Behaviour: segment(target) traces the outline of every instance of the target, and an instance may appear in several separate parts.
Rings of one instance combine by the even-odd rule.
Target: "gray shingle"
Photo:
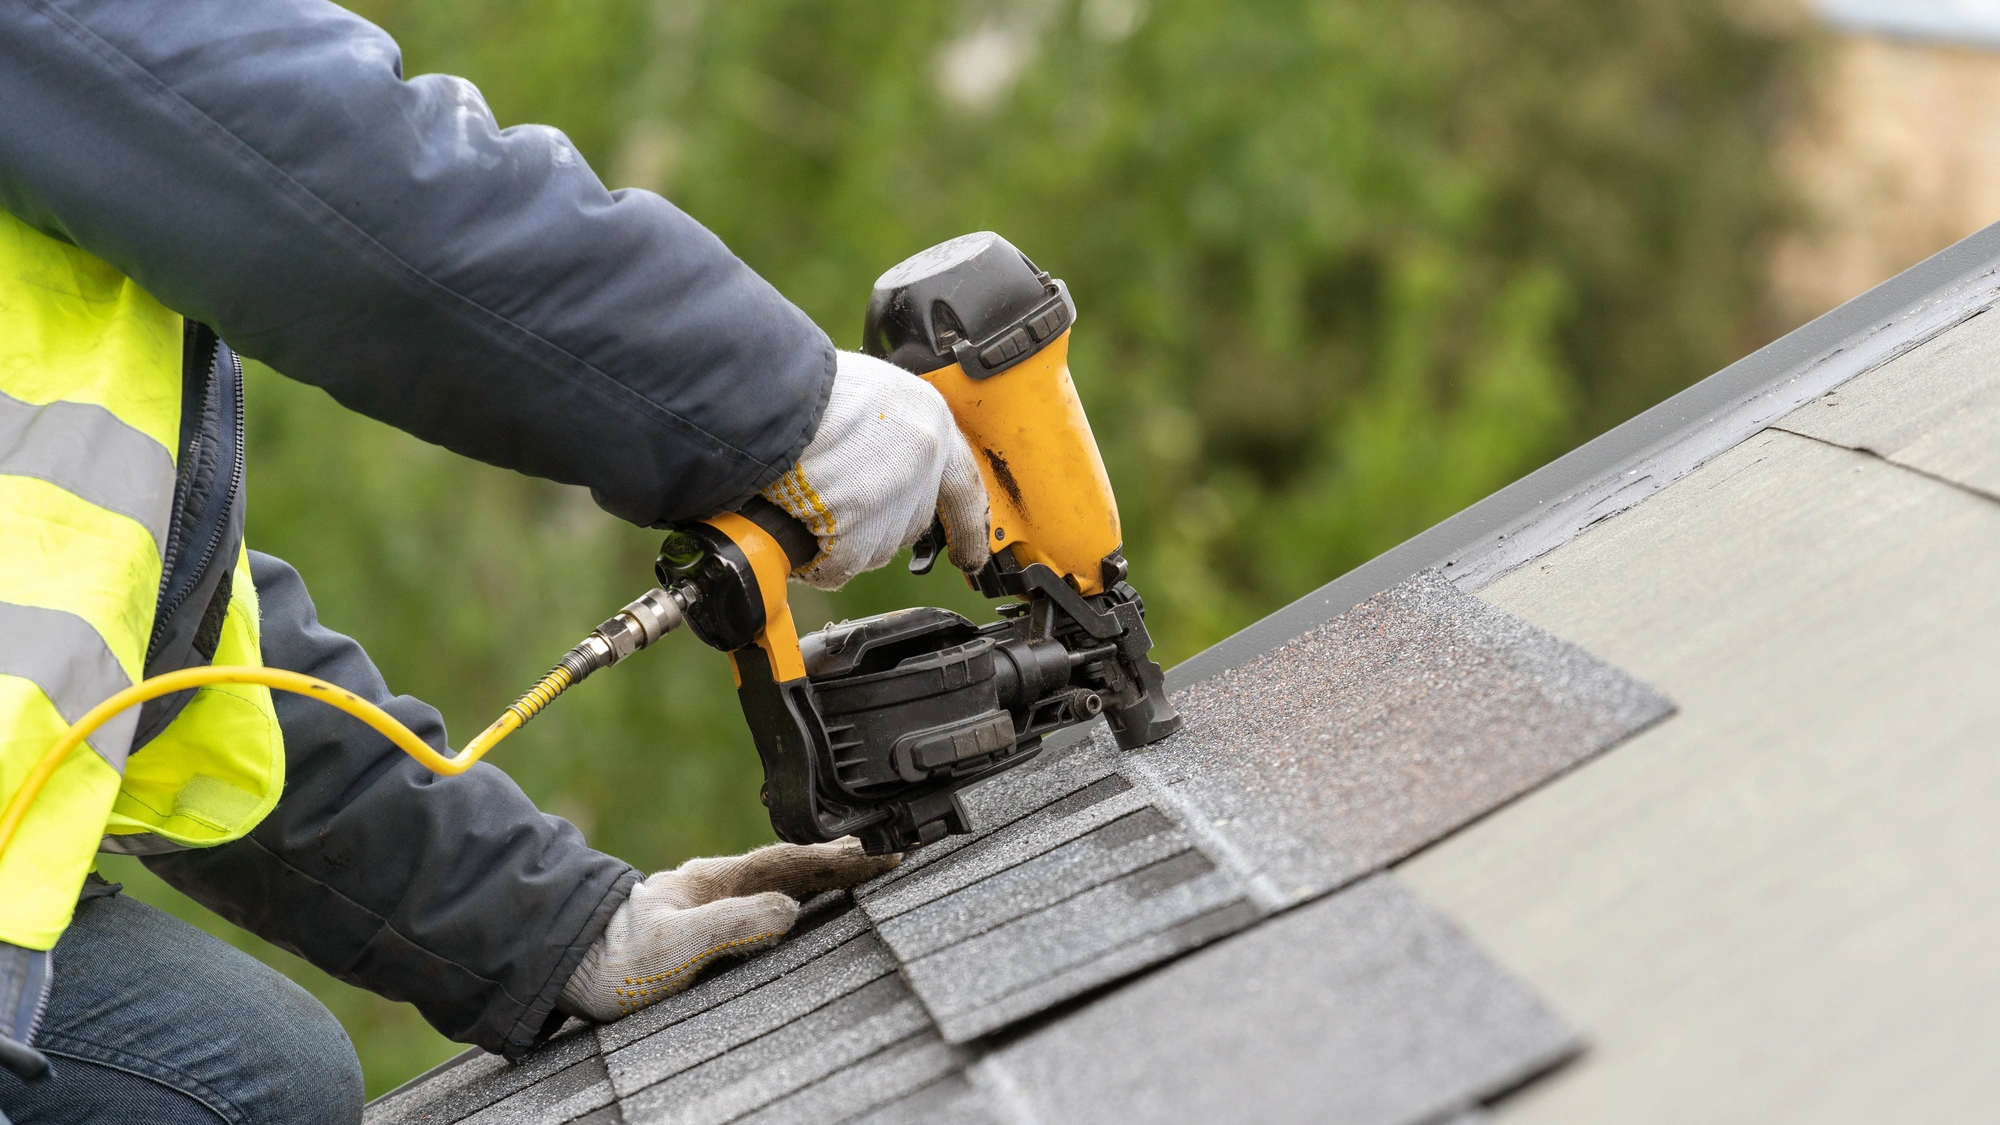
[[[974,843],[886,889],[860,898],[862,909],[879,930],[889,933],[892,949],[905,948],[897,936],[922,919],[942,919],[941,905],[956,892],[980,883],[984,892],[1004,894],[1009,889],[1023,889],[1038,876],[1061,878],[1061,869],[1034,863],[1043,856],[1068,856],[1085,862],[1101,848],[1070,846],[1115,822],[1150,808],[1152,794],[1135,788],[1125,777],[1114,774]],[[1112,870],[1099,879],[1074,883],[1083,873],[1072,873],[1073,894],[1123,872]],[[1007,919],[1003,916],[987,922],[989,928]]]
[[[1546,1016],[1434,917],[1392,926],[1355,902],[1394,884],[1380,877],[1350,886],[1084,1002],[1050,1013],[1005,1046],[1002,1064],[975,1064],[977,1081],[952,1073],[861,1115],[852,1125],[985,1125],[1131,1118],[1406,1120],[1405,1110],[1457,1123],[1484,1119],[1468,1105],[1563,1052]],[[1180,925],[1223,936],[1285,901],[1289,875],[1306,887],[1331,885],[1505,798],[1466,792],[1492,780],[1512,791],[1537,770],[1561,769],[1563,756],[1528,747],[1527,769],[1493,769],[1480,745],[1417,740],[1420,755],[1405,761],[1380,752],[1399,722],[1422,725],[1438,700],[1416,697],[1459,675],[1448,653],[1375,663],[1386,683],[1318,694],[1321,704],[1398,702],[1417,713],[1351,714],[1279,746],[1280,758],[1317,757],[1333,762],[1253,764],[1239,810],[1207,803],[1236,793],[1212,762],[1176,772],[1176,743],[1130,760],[1101,738],[1059,748],[965,797],[979,835],[939,841],[857,895],[881,924],[932,906],[932,923],[962,927],[966,941],[992,931],[995,918],[942,903],[957,895],[976,905],[983,883],[1105,826],[1106,818],[1038,834],[1008,826],[1117,772],[1129,786],[1099,818],[1153,808],[1226,875],[1242,877],[1253,897]],[[1196,700],[1235,697],[1243,714],[1219,716],[1210,738],[1242,719],[1256,741],[1258,685],[1211,678],[1267,654],[1263,688],[1282,695],[1288,675],[1336,683],[1341,669],[1283,664],[1316,657],[1309,645],[1277,659],[1283,644],[1425,566],[1455,567],[1460,587],[1475,589],[1637,504],[1801,405],[1995,303],[2000,225],[1956,246],[1348,574],[1170,672],[1170,684],[1197,687]],[[700,984],[679,1002],[601,1030],[607,1045],[625,1046],[749,994],[858,935],[869,923],[849,913],[838,931],[810,934]],[[558,1042],[518,1069],[478,1056],[369,1107],[370,1125],[446,1119],[438,1113],[483,1107],[564,1073],[576,1060],[551,1069]],[[930,1031],[917,1031],[792,1088],[749,1113],[848,1113],[865,1068],[921,1075],[921,1060],[949,1055]],[[1900,435],[1838,433],[1804,410],[1785,424],[1826,440],[1881,448],[1928,473],[1981,489],[1991,458],[1960,467],[1918,459]],[[1058,884],[1038,893],[1027,876],[992,884],[993,901],[1043,914],[1057,889],[1089,894],[1103,870],[1073,856],[1044,866]],[[1960,412],[1917,420],[1955,454],[1984,454],[1957,437],[1996,414],[1987,379]],[[1060,995],[1060,974],[1010,994],[1024,1013],[1046,1009],[1036,989]],[[1093,963],[1141,967],[1160,959],[1137,942]],[[1862,380],[1837,400],[1854,406],[1876,383]],[[1327,781],[1327,789],[1270,795],[1303,780]],[[1619,596],[1648,600],[1654,592],[1627,580]],[[1353,756],[1340,723],[1364,724]],[[1329,640],[1316,656],[1338,661],[1349,655]],[[890,897],[936,867],[926,886]],[[1148,1114],[1147,1096],[1166,1100],[1166,1112]],[[616,1120],[612,1106],[577,1120]],[[761,1052],[773,1032],[737,1049]],[[1207,749],[1210,758],[1244,748],[1224,745]]]
[[[1176,696],[1188,724],[1180,734],[1127,762],[1126,775],[1164,789],[1207,851],[1286,902],[1314,897],[1399,859],[1672,713],[1667,698],[1590,654],[1462,592],[1435,572],[1424,572],[1266,655]]]
[[[1072,782],[1066,795],[910,873],[856,895],[949,1042],[981,1036],[1382,868],[1672,712],[1667,699],[1578,649],[1467,596],[1428,571],[1260,658],[1175,696],[1188,722],[1180,734],[1140,753],[1117,756],[1104,735],[1052,757],[1046,772]]]
[[[962,799],[974,827],[981,830],[1011,823],[1049,804],[1052,799],[1073,794],[1116,770],[1123,756],[1100,722],[1051,737],[1041,757],[1020,769],[1009,771],[963,795]]]
[[[899,867],[854,891],[857,901],[876,900],[894,886],[963,851],[976,850],[986,839],[1025,818],[1085,789],[1114,773],[1123,757],[1100,723],[1056,734],[1037,758],[961,794],[974,833],[948,837],[909,853]]]
[[[1253,1121],[1263,1125],[1397,1125],[1435,1120],[1503,1091],[1562,1060],[1577,1048],[1576,1035],[1392,876],[1384,874],[1229,938],[1107,995],[999,1050],[976,1067],[980,1081],[1008,1105],[1015,1122],[1151,1123]]]
[[[610,1053],[606,1060],[617,1088],[627,1094],[677,1075],[798,1020],[896,971],[897,964],[874,935],[864,932],[785,975]]]
[[[975,1089],[963,1074],[953,1074],[854,1120],[850,1125],[999,1125],[999,1121],[993,1114],[983,1093]]]
[[[997,872],[986,881],[979,896],[945,895],[919,908],[876,920],[877,931],[898,957],[910,961],[937,951],[943,944],[1051,906],[1168,857],[1191,850],[1193,844],[1165,816],[1147,805],[1123,814],[1080,837],[1029,860]]]
[[[1149,932],[1139,939],[1103,950],[1092,958],[1047,975],[970,1011],[956,1014],[941,1022],[941,1032],[957,1038],[970,1039],[1039,1015],[1060,1004],[1170,960],[1224,936],[1252,926],[1265,915],[1250,902],[1237,900]]]
[[[1185,949],[1185,943],[1147,940],[1181,932],[1175,927],[1242,901],[1241,886],[1196,850],[1188,849],[1106,884],[908,963],[904,971],[949,1040],[961,1042],[996,1030],[1035,1011]],[[1253,910],[1230,914],[1244,924],[1256,917]],[[1151,956],[1134,959],[1142,949]]]
[[[905,1039],[932,1031],[930,1018],[899,978],[891,974],[876,980],[770,1032],[634,1093],[624,1093],[620,1099],[629,1125],[719,1125],[744,1117]]]
[[[891,1104],[938,1085],[944,1079],[959,1077],[973,1056],[964,1048],[946,1044],[934,1033],[919,1033],[867,1057],[743,1119],[743,1125],[835,1125],[888,1108]]]
[[[573,1020],[553,1039],[517,1066],[496,1055],[471,1050],[425,1077],[370,1103],[364,1114],[365,1125],[444,1125],[461,1120],[517,1092],[525,1090],[597,1053],[597,1040],[586,1025]]]
[[[464,1125],[554,1125],[573,1121],[613,1105],[615,1098],[602,1058],[591,1054],[565,1068],[542,1076],[515,1092],[463,1119]]]
[[[1253,662],[1175,696],[1189,723],[1176,737],[1136,755],[1118,752],[1104,731],[1062,747],[968,796],[980,833],[916,852],[904,866],[854,893],[816,898],[788,941],[640,1014],[540,1052],[518,1073],[490,1073],[476,1061],[441,1076],[403,1110],[429,1106],[494,1122],[564,1120],[608,1106],[612,1090],[631,1125],[925,1119],[983,1121],[1021,1108],[1005,1089],[953,1077],[991,1046],[977,1041],[1249,927],[1284,935],[1306,924],[1267,918],[1358,880],[1670,712],[1663,697],[1577,649],[1499,612],[1427,572]],[[1414,922],[1375,884],[1337,896],[1348,908],[1310,907],[1329,948],[1381,949],[1371,968],[1416,990],[1473,979],[1428,962],[1438,941],[1408,939]],[[1036,1043],[1117,997],[1154,987],[1155,973],[1028,1036]],[[1035,1096],[1094,1097],[1066,1071]],[[1352,1105],[1398,1104],[1404,1093],[1373,1087],[1351,1095]],[[1138,1068],[1154,1065],[1151,1031],[1126,1042]],[[1301,1065],[1288,1039],[1268,1063],[1277,1073]],[[1495,1034],[1539,1059],[1542,1039]],[[1352,972],[1358,952],[1330,961],[1329,973]],[[1469,1064],[1458,1075],[1478,1087],[1487,1072]]]

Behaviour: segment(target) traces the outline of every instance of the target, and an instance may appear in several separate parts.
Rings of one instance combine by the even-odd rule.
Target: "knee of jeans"
[[[224,1118],[242,1120],[242,1125],[353,1125],[362,1119],[362,1068],[346,1031],[326,1006],[282,974],[247,958],[241,973],[226,984],[235,996],[223,1002],[231,1018],[216,1028],[216,1007],[210,1007],[208,1033],[222,1038],[226,1077],[211,1087],[225,1099]]]
[[[363,1076],[354,1047],[343,1027],[327,1008],[298,985],[272,971],[258,1003],[246,1006],[243,1021],[232,1036],[238,1060],[230,1079],[230,1099],[251,1125],[351,1125],[360,1121],[364,1098]]]
[[[75,1057],[124,1068],[187,1093],[234,1125],[352,1125],[361,1118],[363,1083],[353,1046],[335,1017],[302,987],[246,953],[160,911],[120,895],[85,902],[56,951],[57,980],[43,1029],[50,1050],[69,1050]]]

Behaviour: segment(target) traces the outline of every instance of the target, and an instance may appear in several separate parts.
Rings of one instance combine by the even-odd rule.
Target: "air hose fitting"
[[[673,588],[655,587],[600,625],[574,647],[528,691],[506,709],[518,718],[517,726],[530,720],[564,691],[600,669],[606,668],[653,644],[685,622],[685,612],[698,596],[692,583],[683,583]]]

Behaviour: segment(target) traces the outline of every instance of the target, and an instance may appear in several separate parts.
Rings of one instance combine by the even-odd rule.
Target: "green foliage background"
[[[399,37],[410,74],[447,70],[477,82],[502,122],[560,126],[611,183],[658,189],[707,225],[850,348],[873,277],[909,253],[970,229],[997,229],[1070,284],[1081,308],[1072,364],[1118,492],[1134,571],[1166,663],[1185,657],[1722,365],[1771,334],[1761,262],[1791,211],[1769,159],[1770,138],[1799,84],[1801,47],[1731,19],[1725,0],[1024,0],[984,3],[913,0],[364,0],[353,5]],[[396,688],[436,702],[467,737],[587,628],[647,585],[656,535],[617,524],[577,492],[473,464],[339,409],[318,391],[252,372],[251,541],[301,568],[328,623],[363,640]],[[720,656],[683,637],[575,690],[495,758],[545,807],[575,820],[598,846],[650,869],[767,841],[755,765]],[[377,1093],[457,1051],[404,1006],[360,993],[204,914],[126,860],[108,873],[306,981],[347,1022]],[[949,575],[914,580],[893,567],[833,595],[797,594],[802,626],[913,603],[979,607]]]

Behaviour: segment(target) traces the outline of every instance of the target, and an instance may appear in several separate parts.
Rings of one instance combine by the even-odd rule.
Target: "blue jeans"
[[[316,999],[275,970],[178,919],[120,894],[85,898],[54,951],[54,984],[35,1044],[53,1062],[54,1076],[32,1085],[0,1070],[0,1121],[20,1125],[99,1123],[164,1125],[353,1125],[361,1120],[364,1084],[355,1052],[343,1028]]]

